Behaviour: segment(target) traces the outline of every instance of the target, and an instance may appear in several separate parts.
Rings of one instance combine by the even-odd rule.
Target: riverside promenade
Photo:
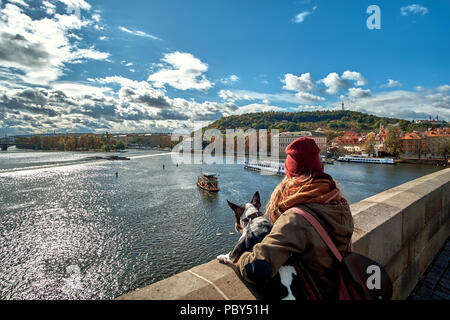
[[[412,299],[426,299],[430,293],[432,298],[447,299],[448,295],[442,295],[443,289],[448,287],[450,281],[448,275],[448,244],[444,246],[450,235],[450,169],[445,169],[409,182],[373,196],[352,205],[351,208],[355,224],[353,239],[355,251],[374,259],[385,267],[393,283],[393,300],[404,300],[410,297],[424,274],[431,267],[423,282],[429,285],[431,292],[418,288],[420,294],[413,295]],[[258,294],[250,284],[243,282],[235,270],[214,260],[118,298],[120,300],[259,300]],[[438,255],[439,251],[444,256]]]

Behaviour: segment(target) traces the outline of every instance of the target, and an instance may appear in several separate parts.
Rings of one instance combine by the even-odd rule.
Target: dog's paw
[[[233,264],[233,263],[230,258],[229,255],[230,254],[225,254],[227,255],[220,255],[216,258],[222,263],[227,264]]]

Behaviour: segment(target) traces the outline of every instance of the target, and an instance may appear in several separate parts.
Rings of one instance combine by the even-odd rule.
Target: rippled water
[[[209,167],[198,165],[181,165],[177,168],[170,160],[170,155],[136,151],[127,155],[136,158],[122,162],[99,162],[41,168],[41,166],[80,159],[93,154],[65,153],[8,152],[0,153],[0,206],[0,299],[110,299],[214,259],[217,255],[229,251],[239,236],[233,233],[234,216],[226,203],[227,198],[236,203],[248,202],[256,190],[260,191],[263,203],[267,201],[274,187],[281,181],[280,177],[259,175],[245,170],[239,165],[216,165]],[[410,180],[438,170],[435,166],[400,165],[392,166],[337,163],[326,167],[326,171],[338,181],[345,196],[352,203]],[[221,192],[212,195],[196,187],[196,177],[202,170],[219,172]],[[117,170],[120,177],[114,177]]]

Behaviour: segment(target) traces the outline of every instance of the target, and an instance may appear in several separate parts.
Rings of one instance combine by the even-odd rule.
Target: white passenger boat
[[[284,163],[275,162],[271,161],[259,161],[254,160],[250,161],[246,161],[244,165],[245,169],[254,171],[259,172],[271,173],[276,175],[285,176],[285,168]],[[330,159],[326,159],[325,157],[321,157],[322,162],[325,164],[334,164],[334,160]]]
[[[394,159],[388,158],[370,158],[366,157],[348,156],[338,157],[338,161],[343,162],[351,162],[364,163],[383,164],[395,164],[395,163]]]
[[[283,176],[285,175],[285,171],[284,164],[278,162],[264,161],[246,161],[244,164],[244,168],[248,170],[259,172],[271,173],[275,175],[279,175]]]

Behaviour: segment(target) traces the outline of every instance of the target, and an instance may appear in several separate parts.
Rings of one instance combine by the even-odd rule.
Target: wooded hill
[[[230,129],[278,129],[282,132],[287,131],[293,132],[296,131],[314,131],[320,128],[329,133],[334,132],[340,132],[348,130],[353,130],[359,132],[378,131],[382,123],[385,127],[392,124],[399,124],[402,130],[406,131],[411,122],[406,120],[383,117],[379,117],[374,115],[352,111],[316,111],[314,112],[272,112],[254,113],[225,117],[209,125],[207,129],[218,129],[222,131]]]

